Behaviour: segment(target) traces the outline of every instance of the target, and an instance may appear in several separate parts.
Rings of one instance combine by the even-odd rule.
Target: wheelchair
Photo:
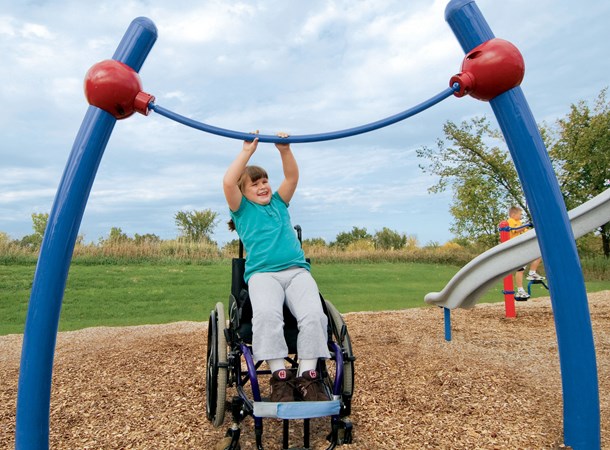
[[[326,360],[320,359],[317,367],[330,400],[320,401],[273,403],[261,395],[261,381],[270,379],[271,371],[260,368],[264,361],[254,362],[252,354],[252,308],[249,300],[247,286],[244,279],[245,262],[243,244],[239,241],[239,257],[232,260],[231,291],[229,297],[227,322],[223,303],[219,301],[209,315],[207,343],[206,376],[206,417],[216,427],[223,425],[226,410],[232,415],[232,424],[216,447],[219,450],[240,450],[241,421],[252,415],[257,450],[263,450],[263,418],[283,419],[283,449],[298,448],[289,446],[290,420],[303,420],[303,445],[300,449],[305,450],[310,448],[310,419],[330,416],[330,431],[326,438],[330,443],[328,450],[333,450],[337,445],[352,444],[351,402],[354,386],[354,360],[349,333],[341,315],[334,306],[320,295],[323,309],[328,319],[328,346],[332,358]],[[296,346],[298,332],[297,321],[284,305],[284,334],[289,350],[288,369],[296,372],[298,365]],[[236,393],[229,401],[227,394],[227,387],[235,388]],[[295,229],[301,242],[301,228],[297,225]]]

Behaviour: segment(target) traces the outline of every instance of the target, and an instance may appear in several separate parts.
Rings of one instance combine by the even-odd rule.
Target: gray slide
[[[541,256],[535,229],[532,229],[481,254],[464,266],[448,283],[441,292],[432,292],[427,294],[424,299],[426,303],[451,309],[460,308],[472,308],[483,294],[505,276]],[[575,239],[579,237],[610,221],[610,188],[601,194],[575,208],[568,213]]]

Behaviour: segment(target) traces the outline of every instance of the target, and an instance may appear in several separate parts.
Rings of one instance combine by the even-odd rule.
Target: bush
[[[386,250],[391,250],[404,248],[407,244],[407,237],[404,233],[402,234],[399,233],[386,227],[384,227],[381,231],[377,231],[374,237],[375,248]]]
[[[90,264],[147,263],[161,263],[165,261],[192,263],[200,263],[206,261],[219,260],[222,256],[216,244],[212,242],[185,242],[178,240],[169,240],[156,242],[138,243],[132,239],[124,240],[120,239],[111,241],[110,239],[99,245],[76,245],[74,253],[74,261],[78,263]]]
[[[591,281],[595,280],[599,281],[610,280],[610,259],[603,256],[596,256],[594,257],[587,257],[581,258],[581,264],[586,281]]]
[[[4,248],[5,247],[9,244],[11,240],[9,235],[5,232],[0,231],[0,249]]]
[[[20,241],[13,241],[5,232],[0,232],[0,264],[35,264],[38,256],[38,247],[22,246]]]
[[[463,250],[463,247],[459,244],[455,242],[447,242],[440,247],[443,250],[456,251]]]
[[[356,252],[367,251],[372,252],[375,250],[375,246],[374,242],[370,239],[360,239],[351,242],[346,246],[345,251],[348,252]]]
[[[366,228],[353,227],[350,232],[342,232],[337,235],[335,242],[331,243],[331,246],[336,246],[342,249],[347,248],[349,244],[361,240],[372,240],[373,237],[367,232]]]
[[[234,239],[223,246],[221,251],[224,258],[234,258],[238,257],[239,251],[239,241],[238,239]]]
[[[592,232],[583,236],[576,240],[576,243],[579,255],[583,258],[595,258],[598,256],[603,254],[602,241],[598,233],[596,232]]]
[[[97,244],[83,244],[81,239],[77,240],[72,261],[77,264],[161,264],[165,263],[202,264],[229,260],[238,256],[238,240],[235,239],[223,246],[221,251],[214,242],[186,242],[180,239],[163,241],[152,235],[145,235],[140,238],[115,239],[122,233],[117,229],[112,238]],[[329,264],[340,262],[368,263],[383,262],[415,262],[435,264],[445,264],[462,267],[485,250],[467,242],[462,245],[454,240],[441,245],[436,242],[429,243],[426,247],[419,247],[408,239],[405,247],[401,249],[377,249],[371,239],[354,240],[344,248],[336,246],[328,246],[322,238],[304,240],[303,245],[306,256],[316,263]],[[39,249],[28,246],[22,246],[20,240],[11,240],[6,233],[0,232],[0,264],[36,264]],[[598,253],[593,256],[581,255],[581,264],[586,281],[610,280],[610,260]]]

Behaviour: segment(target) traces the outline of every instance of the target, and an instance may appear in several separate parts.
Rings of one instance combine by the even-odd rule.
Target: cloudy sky
[[[281,130],[297,135],[338,130],[372,122],[405,110],[447,88],[450,77],[458,72],[464,55],[443,16],[447,0],[311,0],[307,1],[265,0],[234,1],[222,0],[119,0],[91,2],[72,0],[0,0],[0,230],[16,239],[32,232],[31,213],[49,212],[77,132],[88,107],[82,88],[85,73],[95,63],[111,57],[130,22],[141,15],[152,19],[160,35],[140,73],[145,91],[156,96],[156,104],[209,124],[245,132],[258,129],[265,135]],[[495,124],[489,104],[469,98],[450,98],[416,117],[381,130],[343,140],[292,145],[301,169],[301,183],[290,208],[294,223],[302,224],[305,237],[321,237],[331,242],[339,232],[362,226],[372,233],[385,227],[416,236],[421,244],[451,240],[450,193],[431,195],[427,190],[435,181],[419,169],[415,149],[434,145],[446,120],[457,122],[485,114]],[[223,224],[229,219],[220,183],[225,169],[241,148],[241,142],[195,131],[152,113],[147,117],[138,114],[117,123],[99,168],[80,229],[88,242],[107,236],[111,227],[120,227],[127,235],[153,233],[167,240],[179,234],[173,218],[177,211],[211,209],[222,219],[213,236],[220,244],[234,238]],[[601,89],[610,85],[609,29],[610,3],[605,0],[591,0],[578,6],[571,0],[480,0],[476,1],[496,36],[513,42],[525,56],[526,72],[522,87],[537,121],[552,122],[568,113],[570,105],[580,100],[593,101]],[[261,144],[253,162],[267,168],[275,188],[282,174],[277,151],[272,144]]]

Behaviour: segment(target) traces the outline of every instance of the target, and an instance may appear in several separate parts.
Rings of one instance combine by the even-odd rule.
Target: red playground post
[[[503,291],[505,303],[505,310],[506,318],[516,318],[516,312],[514,294],[513,276],[512,273],[503,278]],[[508,221],[503,221],[499,223],[500,241],[501,243],[510,240],[510,229]]]

